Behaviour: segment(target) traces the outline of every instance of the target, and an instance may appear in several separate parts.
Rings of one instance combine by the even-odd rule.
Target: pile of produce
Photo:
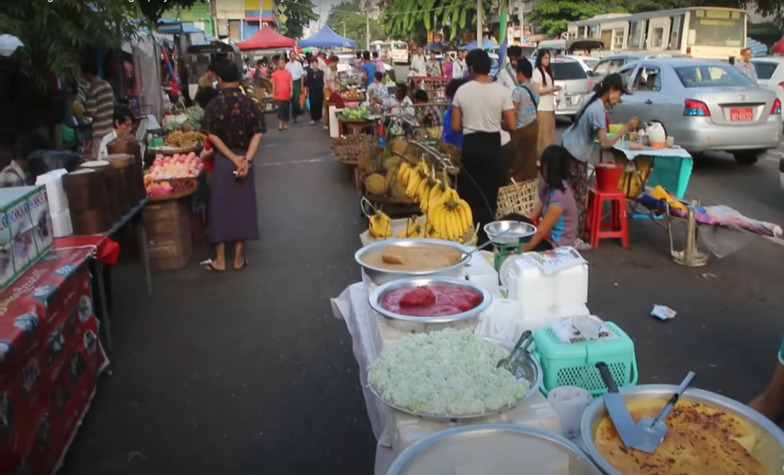
[[[176,154],[169,156],[157,155],[154,160],[153,163],[147,171],[145,177],[149,177],[153,180],[157,180],[177,178],[197,177],[201,172],[203,168],[203,164],[201,160],[194,152],[187,154]]]
[[[375,141],[373,136],[365,134],[353,134],[332,139],[332,148],[336,156],[341,163],[352,165],[356,165],[362,154],[366,154],[365,158],[368,159],[372,150],[375,148]]]
[[[185,132],[177,130],[170,133],[165,137],[164,142],[165,146],[180,148],[192,147],[199,142],[203,142],[205,138],[205,135],[199,132],[191,131]]]
[[[203,111],[200,107],[196,106],[188,109],[185,114],[171,115],[166,116],[164,126],[165,132],[173,132],[177,130],[189,131],[193,130],[197,130],[200,128],[203,115]]]
[[[356,108],[348,107],[343,108],[341,112],[341,118],[349,120],[368,120],[372,115],[365,105]]]
[[[446,173],[442,173],[442,178],[438,178],[434,167],[429,166],[424,159],[413,165],[397,156],[391,156],[383,161],[383,171],[368,174],[364,180],[365,191],[370,195],[400,198],[405,197],[418,204],[424,216],[410,218],[405,228],[396,235],[400,238],[426,237],[451,240],[465,243],[471,240],[475,233],[472,212],[467,202],[460,198],[456,190],[450,186],[450,181]],[[370,236],[377,239],[391,237],[393,230],[378,226],[371,226]]]
[[[349,89],[342,94],[342,99],[350,101],[357,101],[365,99],[365,94],[356,89]]]
[[[495,344],[476,337],[471,330],[458,330],[449,328],[442,331],[416,334],[407,338],[382,354],[369,368],[368,382],[372,389],[389,404],[415,413],[438,416],[462,416],[481,415],[512,407],[525,396],[531,384],[525,379],[518,380],[507,369],[495,367],[498,361],[509,353]]]

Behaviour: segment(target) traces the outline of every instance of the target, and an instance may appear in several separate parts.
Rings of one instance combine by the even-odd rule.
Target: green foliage
[[[23,63],[23,71],[40,90],[45,91],[49,87],[52,73],[64,79],[71,79],[79,76],[82,56],[89,48],[99,46],[109,47],[117,45],[125,38],[131,37],[143,23],[138,19],[141,15],[136,2],[125,0],[101,0],[99,9],[93,10],[85,0],[57,0],[52,2],[40,1],[4,1],[0,7],[0,32],[18,36],[25,46],[18,55]]]
[[[164,11],[176,9],[178,7],[189,9],[196,3],[204,3],[206,0],[167,0],[165,1],[138,1],[139,7],[143,15],[153,23],[160,19]]]
[[[366,36],[366,15],[361,9],[359,0],[344,0],[343,2],[331,8],[326,24],[338,34],[357,41],[357,47],[364,47]],[[384,39],[384,33],[378,21],[371,19],[369,23],[370,29],[370,41]]]
[[[443,28],[448,29],[448,40],[454,40],[461,33],[470,29],[476,24],[476,3],[457,0],[391,0],[385,7],[382,16],[382,23],[386,32],[389,37],[405,39],[414,39],[421,43],[427,31],[434,28],[439,29]],[[484,12],[493,11],[493,0],[483,0]]]
[[[305,27],[309,25],[310,22],[318,19],[318,15],[314,10],[314,6],[312,0],[285,0],[286,11],[285,9],[286,22],[280,25],[281,33],[291,38],[301,38]]]
[[[593,16],[610,12],[622,12],[624,10],[617,6],[586,2],[579,0],[542,0],[535,4],[532,12],[531,19],[533,22],[538,24],[544,34],[551,36],[562,33],[566,31],[570,22],[589,18]]]

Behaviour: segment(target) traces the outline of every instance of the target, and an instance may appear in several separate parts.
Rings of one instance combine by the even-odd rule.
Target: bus
[[[567,35],[570,38],[600,38],[612,53],[626,52],[677,53],[688,54],[697,58],[726,60],[730,57],[738,57],[741,49],[746,47],[747,29],[747,14],[742,9],[714,7],[691,7],[633,14],[623,13],[615,13],[600,15],[588,19],[569,23]]]
[[[369,46],[371,52],[378,52],[382,60],[390,62],[394,64],[409,64],[409,52],[408,45],[406,42],[398,40],[388,40],[386,41],[372,41]]]

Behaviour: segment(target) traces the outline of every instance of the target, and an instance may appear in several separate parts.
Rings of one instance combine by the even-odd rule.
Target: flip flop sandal
[[[243,259],[242,264],[238,267],[234,267],[235,270],[239,271],[243,270],[247,267],[249,263],[247,259]]]
[[[208,259],[206,260],[199,263],[199,264],[203,269],[204,270],[208,272],[216,272],[220,273],[225,271],[225,269],[218,269],[214,267],[214,263],[212,259]]]

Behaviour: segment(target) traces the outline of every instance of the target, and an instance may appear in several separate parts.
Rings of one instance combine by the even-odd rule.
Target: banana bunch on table
[[[369,230],[370,236],[376,239],[382,239],[391,237],[393,233],[391,223],[391,219],[387,214],[380,210],[377,210],[369,219]]]

